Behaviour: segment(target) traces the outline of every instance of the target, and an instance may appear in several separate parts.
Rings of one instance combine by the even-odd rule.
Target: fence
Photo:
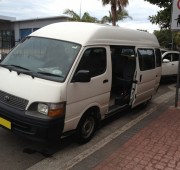
[[[9,52],[15,45],[15,43],[16,43],[14,39],[14,35],[13,31],[5,31],[1,30],[0,33],[0,52],[1,54],[5,54]]]

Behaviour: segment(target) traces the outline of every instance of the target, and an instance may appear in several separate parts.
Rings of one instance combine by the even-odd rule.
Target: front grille
[[[26,107],[28,103],[28,100],[21,98],[18,97],[2,91],[0,89],[0,102],[5,103],[5,104],[16,108],[21,110],[25,110]]]

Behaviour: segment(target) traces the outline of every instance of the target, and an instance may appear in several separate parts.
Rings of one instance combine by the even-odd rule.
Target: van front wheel
[[[77,130],[77,139],[78,143],[83,144],[88,142],[93,136],[96,129],[96,126],[97,120],[95,116],[94,112],[90,111],[92,112],[87,112],[82,118],[79,123]]]

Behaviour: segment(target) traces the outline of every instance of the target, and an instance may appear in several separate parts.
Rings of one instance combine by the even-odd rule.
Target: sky
[[[65,9],[69,9],[79,14],[82,13],[87,12],[92,16],[97,18],[100,19],[104,16],[109,14],[110,9],[110,5],[103,6],[101,0],[0,0],[0,15],[12,17],[16,17],[16,20],[28,19],[37,18],[50,17],[55,16],[64,15],[63,13]],[[155,30],[159,30],[159,29],[158,25],[152,25],[150,21],[149,22],[148,17],[156,14],[156,13],[161,9],[156,6],[149,3],[143,0],[129,0],[129,5],[125,8],[128,12],[132,19],[127,19],[123,21],[118,22],[118,26],[134,29],[138,29],[147,30],[151,33]]]

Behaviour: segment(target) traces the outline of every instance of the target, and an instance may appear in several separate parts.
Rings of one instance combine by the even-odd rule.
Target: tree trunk
[[[116,14],[117,16],[116,9],[116,4],[112,4],[111,6],[112,20],[112,25],[115,26],[116,26],[116,16],[117,18]]]

